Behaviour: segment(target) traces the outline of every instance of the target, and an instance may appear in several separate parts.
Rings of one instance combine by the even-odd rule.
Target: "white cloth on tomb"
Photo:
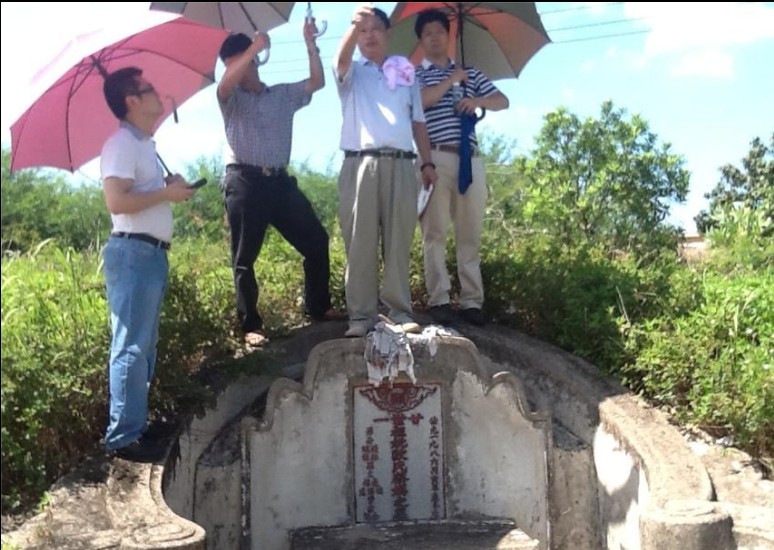
[[[440,336],[461,336],[456,330],[438,325],[431,325],[424,328],[421,334],[412,336],[411,340],[415,342],[421,342],[427,345],[431,357],[434,357],[438,349],[438,345],[437,338]]]
[[[410,343],[421,343],[427,345],[431,357],[437,353],[438,347],[438,337],[447,336],[461,336],[456,330],[436,325],[426,326],[421,334],[408,334],[404,332],[400,325],[390,324],[383,321],[378,323],[375,327],[366,337],[364,356],[367,367],[369,383],[378,386],[386,379],[391,383],[401,372],[405,372],[412,382],[416,384],[416,378],[414,372],[414,359]]]
[[[386,377],[390,383],[398,376],[400,372],[405,372],[412,382],[416,384],[416,378],[413,370],[414,360],[409,340],[400,325],[391,325],[382,321],[375,326],[374,330],[367,334],[364,355],[366,361],[369,381],[372,385],[379,386]]]

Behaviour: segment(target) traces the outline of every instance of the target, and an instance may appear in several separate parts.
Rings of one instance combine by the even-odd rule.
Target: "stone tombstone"
[[[548,476],[547,458],[550,446],[550,415],[530,411],[518,379],[507,371],[491,375],[481,366],[475,346],[466,338],[442,337],[433,342],[411,340],[416,384],[401,375],[398,379],[375,386],[368,383],[363,339],[332,340],[316,346],[310,355],[302,384],[286,379],[277,380],[270,389],[263,419],[249,418],[242,423],[244,456],[249,496],[246,530],[251,548],[288,550],[292,533],[305,528],[419,522],[501,519],[513,521],[517,527],[539,542],[540,549],[549,549]]]

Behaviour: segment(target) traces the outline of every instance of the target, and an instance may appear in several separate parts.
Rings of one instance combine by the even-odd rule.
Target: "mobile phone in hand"
[[[207,183],[207,179],[206,178],[202,178],[187,186],[191,189],[197,189],[201,187]]]

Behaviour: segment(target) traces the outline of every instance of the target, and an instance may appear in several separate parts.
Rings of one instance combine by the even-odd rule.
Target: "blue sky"
[[[547,113],[562,105],[580,117],[597,116],[602,103],[608,99],[631,114],[639,114],[649,122],[651,130],[686,160],[686,167],[692,174],[688,203],[674,206],[672,221],[693,233],[693,218],[706,204],[703,195],[719,181],[719,168],[726,163],[740,165],[754,137],[767,141],[774,129],[774,2],[722,3],[537,2],[537,8],[552,41],[529,62],[518,79],[495,82],[511,101],[510,110],[487,114],[481,126],[516,142],[516,153],[528,153]],[[113,19],[129,17],[145,10],[148,3],[1,3],[2,146],[10,146],[10,126],[31,100],[24,90],[31,76],[73,36],[101,27]],[[292,161],[309,162],[315,169],[337,171],[341,156],[337,150],[340,127],[340,105],[330,77],[330,64],[338,43],[358,2],[312,3],[317,20],[327,19],[328,31],[318,41],[326,68],[327,84],[296,117]],[[170,167],[182,167],[201,156],[220,156],[225,139],[212,85],[180,107],[178,125],[170,119],[157,132],[158,147]],[[300,80],[307,74],[306,52],[300,34],[306,3],[297,4],[288,23],[271,31],[273,45],[270,62],[260,72],[268,84]],[[98,179],[98,162],[89,163],[73,176],[73,181]],[[373,4],[389,14],[396,3],[378,2]],[[219,64],[216,77],[223,73]]]

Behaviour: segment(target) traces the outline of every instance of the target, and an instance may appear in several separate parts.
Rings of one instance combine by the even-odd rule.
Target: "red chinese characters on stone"
[[[367,507],[364,515],[364,519],[369,522],[374,522],[379,521],[379,517],[375,510],[374,503],[376,495],[383,495],[383,489],[374,475],[374,470],[375,464],[379,459],[379,446],[374,442],[373,435],[373,428],[369,426],[366,430],[366,443],[361,449],[363,461],[366,465],[367,474],[359,490],[360,495],[366,497],[367,503]]]
[[[357,388],[357,392],[379,410],[388,415],[371,418],[365,432],[366,438],[361,448],[361,456],[365,471],[357,495],[366,500],[362,519],[368,522],[377,521],[404,521],[416,518],[409,513],[409,491],[411,479],[409,469],[409,439],[406,431],[413,426],[419,427],[425,419],[424,413],[412,412],[430,396],[436,395],[440,388],[436,385],[418,385],[397,383],[391,386],[367,387]],[[442,471],[442,456],[440,422],[435,414],[430,421],[427,454],[420,452],[428,462],[429,474],[430,508],[426,513],[434,519],[442,519],[444,515]],[[389,438],[391,465],[390,489],[392,517],[381,518],[376,510],[375,501],[384,491],[375,473],[375,464],[379,459],[378,446],[374,437],[374,426],[385,422],[390,424]]]

